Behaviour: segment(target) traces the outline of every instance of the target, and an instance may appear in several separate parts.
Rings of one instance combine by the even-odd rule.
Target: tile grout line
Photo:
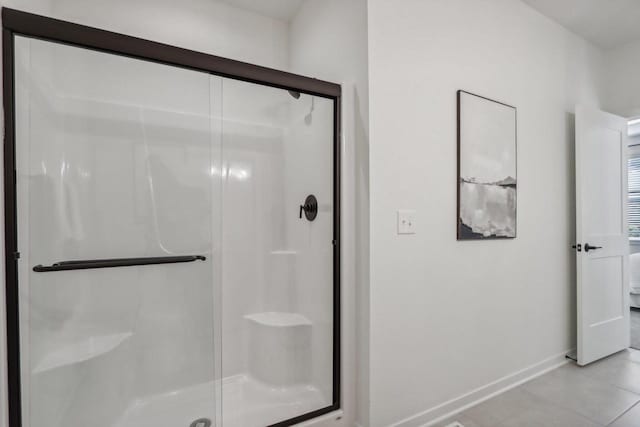
[[[569,364],[581,370],[580,374],[603,385],[609,386],[632,394],[636,396],[640,399],[640,390],[632,390],[618,384],[604,380],[601,378],[593,374],[588,372],[591,365],[585,366],[584,367],[580,366],[574,361],[573,362],[569,362]],[[621,359],[622,362],[627,362],[633,365],[640,365],[640,361],[636,361],[631,359]],[[601,363],[606,362],[606,358],[593,363]],[[635,406],[640,400],[631,406],[631,408]],[[614,355],[608,357],[616,357],[615,353]],[[625,351],[624,349],[621,353]]]
[[[536,401],[543,406],[562,411],[579,419],[599,427],[607,427],[612,425],[631,411],[640,409],[640,392],[628,389],[590,371],[588,367],[579,367],[574,363],[568,362],[549,370],[540,376],[527,380],[484,401],[488,402],[500,396],[519,389],[532,401]],[[610,418],[594,419],[594,414],[581,413],[573,407],[552,400],[546,396],[537,394],[527,388],[527,384],[545,376],[564,369],[568,369],[592,384],[611,388],[610,391],[616,390],[628,394],[627,405],[615,405],[620,406],[617,411],[611,411]],[[469,413],[469,409],[484,403],[479,401],[477,405],[472,405],[450,417],[452,422],[457,416],[466,419],[473,424],[479,424],[477,418]],[[619,356],[612,355],[613,357],[609,362],[619,363],[635,365],[640,364],[640,359],[624,357],[621,351]],[[515,413],[497,421],[496,427],[500,426],[519,416]],[[597,363],[607,363],[606,358]],[[631,353],[638,354],[638,350],[631,350]]]
[[[608,427],[612,425],[629,412],[637,406],[639,406],[640,404],[640,400],[626,410],[612,421],[604,427]]]
[[[555,402],[546,398],[545,396],[538,395],[530,391],[523,387],[523,391],[530,395],[535,397],[540,400],[553,406],[566,410],[599,426],[607,427],[616,420],[634,407],[640,402],[640,394],[625,389],[592,376],[581,370],[588,368],[581,367],[574,362],[569,362],[565,367],[572,366],[568,369],[578,369],[578,375],[602,386],[610,387],[631,394],[637,398],[633,404],[627,409],[623,410],[621,414],[614,417],[614,419],[603,424],[602,421],[597,420],[587,414],[583,414],[572,408]],[[630,364],[635,362],[629,360]],[[522,386],[526,386],[525,382]]]
[[[603,425],[606,427],[611,425],[635,407],[640,404],[640,392],[628,389],[619,385],[602,379],[588,372],[589,370],[588,366],[583,367],[579,365],[574,361],[567,364],[579,370],[579,374],[602,385],[607,386],[632,394],[638,398],[631,406],[623,411],[611,421]],[[597,424],[601,424],[596,420],[595,420],[590,417],[581,414],[570,408],[562,407],[576,413],[577,413],[583,417]],[[640,364],[640,362],[632,359],[621,359],[622,362],[627,362],[631,364]],[[605,358],[595,362],[596,363],[606,363],[607,358]],[[617,354],[620,354],[628,350],[623,350]],[[616,357],[616,354],[615,354],[608,357]],[[543,400],[547,401],[544,397]]]
[[[572,408],[565,406],[548,399],[545,397],[539,396],[523,388],[523,391],[534,398],[539,400],[543,402],[549,406],[561,409],[569,412],[581,418],[589,421],[599,426],[606,427],[607,425],[601,423],[585,415],[578,412]],[[632,407],[636,405],[634,404]]]

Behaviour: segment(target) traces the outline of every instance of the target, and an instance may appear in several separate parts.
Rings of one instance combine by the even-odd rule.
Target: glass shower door
[[[82,427],[205,426],[220,425],[219,397],[215,348],[220,277],[220,176],[213,172],[220,169],[220,79],[208,74],[40,40],[15,37],[17,203],[19,263],[20,327],[23,423],[25,427]]]
[[[331,99],[229,79],[223,79],[222,132],[223,183],[222,306],[222,406],[224,427],[263,427],[331,408],[334,401],[334,312],[334,208],[333,204],[334,164],[334,103]]]
[[[257,427],[290,425],[338,408],[339,383],[336,179],[336,99],[215,76],[208,73],[37,39],[15,36],[15,122],[19,309],[22,427]]]

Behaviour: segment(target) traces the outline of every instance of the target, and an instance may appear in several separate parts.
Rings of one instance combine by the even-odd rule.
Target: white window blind
[[[640,157],[631,157],[628,161],[628,214],[629,236],[631,238],[636,238],[640,239]]]

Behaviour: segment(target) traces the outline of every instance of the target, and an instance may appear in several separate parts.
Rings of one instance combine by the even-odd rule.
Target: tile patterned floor
[[[583,368],[572,363],[563,366],[467,410],[457,416],[437,424],[433,427],[444,427],[457,420],[467,427],[640,427],[640,351],[631,349],[622,352]]]

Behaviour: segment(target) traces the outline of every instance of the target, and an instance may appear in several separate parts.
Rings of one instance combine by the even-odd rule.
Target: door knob
[[[584,247],[585,251],[586,252],[587,252],[591,250],[601,249],[603,247],[599,246],[592,246],[587,243],[586,243]]]

